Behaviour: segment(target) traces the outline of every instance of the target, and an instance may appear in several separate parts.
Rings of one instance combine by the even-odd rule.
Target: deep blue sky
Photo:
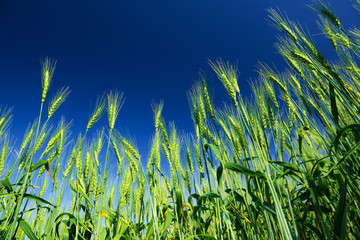
[[[167,121],[175,121],[178,128],[188,132],[193,130],[186,94],[198,77],[198,73],[201,68],[211,78],[210,86],[214,91],[215,102],[218,107],[225,98],[224,91],[207,64],[208,59],[215,60],[220,57],[231,62],[237,62],[241,73],[239,84],[244,95],[249,91],[248,82],[256,77],[256,65],[259,60],[268,64],[275,64],[278,70],[283,70],[285,65],[273,46],[279,33],[269,25],[266,9],[278,7],[287,13],[290,19],[300,21],[303,27],[307,28],[326,56],[330,45],[324,39],[315,23],[317,14],[305,6],[312,1],[306,0],[184,0],[179,1],[167,0],[141,1],[137,0],[115,1],[70,0],[54,1],[45,0],[31,1],[0,0],[0,106],[14,106],[14,119],[11,130],[20,143],[27,125],[38,116],[41,95],[40,60],[47,56],[57,59],[57,67],[49,96],[53,95],[60,86],[69,86],[72,91],[67,101],[55,116],[65,115],[66,120],[75,120],[72,130],[75,136],[85,128],[89,115],[90,109],[99,95],[113,89],[123,90],[126,101],[119,115],[116,127],[124,132],[128,130],[136,139],[141,152],[144,157],[153,129],[151,103],[163,99],[165,103],[163,114]],[[360,15],[351,6],[351,1],[345,0],[330,1],[344,26],[348,28],[360,22]]]

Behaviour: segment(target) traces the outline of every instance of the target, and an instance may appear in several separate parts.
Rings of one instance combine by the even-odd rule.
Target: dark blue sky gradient
[[[219,58],[233,62],[237,62],[241,73],[239,83],[242,93],[246,95],[249,91],[248,81],[257,77],[255,70],[258,61],[276,65],[278,70],[284,70],[285,64],[273,46],[279,33],[269,25],[266,9],[273,7],[285,11],[291,20],[299,20],[304,28],[309,30],[317,44],[325,55],[331,56],[330,45],[324,37],[319,35],[320,31],[316,24],[317,14],[305,6],[313,2],[306,0],[184,0],[180,1],[164,0],[142,1],[137,0],[117,1],[66,0],[58,1],[26,1],[0,0],[0,106],[13,106],[14,120],[12,126],[12,132],[19,143],[28,124],[32,122],[38,115],[41,93],[40,60],[47,56],[57,59],[57,67],[49,96],[53,95],[61,86],[69,86],[72,91],[68,100],[55,115],[59,120],[61,115],[65,115],[66,120],[75,120],[72,129],[74,138],[85,129],[92,108],[98,95],[105,93],[112,89],[117,89],[123,92],[126,100],[116,123],[116,128],[135,136],[141,153],[145,158],[149,141],[154,129],[153,125],[151,103],[163,99],[165,103],[163,115],[168,122],[174,120],[179,129],[189,132],[193,130],[186,94],[198,77],[198,73],[201,68],[210,79],[210,87],[214,92],[215,103],[218,107],[226,98],[224,90],[207,64],[208,59],[213,60]],[[344,26],[348,28],[360,22],[360,16],[347,0],[330,1]],[[107,123],[104,115],[103,126]]]

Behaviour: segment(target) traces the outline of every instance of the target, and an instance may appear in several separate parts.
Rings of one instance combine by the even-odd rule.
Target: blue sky
[[[328,51],[330,45],[320,32],[315,22],[317,14],[305,6],[313,2],[306,0],[184,0],[180,1],[164,0],[142,1],[137,0],[115,1],[70,0],[54,1],[23,1],[0,0],[0,106],[13,106],[14,119],[11,130],[19,144],[26,128],[38,115],[41,93],[40,60],[48,56],[58,61],[49,95],[53,95],[61,86],[69,86],[72,91],[68,99],[55,116],[59,119],[63,114],[67,121],[73,120],[73,137],[84,130],[97,96],[114,89],[124,92],[126,99],[115,127],[122,132],[128,131],[135,139],[144,158],[154,128],[153,125],[151,103],[163,99],[165,103],[163,115],[167,121],[174,121],[179,129],[189,132],[193,130],[186,94],[198,76],[200,68],[210,78],[209,82],[216,105],[220,106],[222,101],[226,100],[225,92],[208,66],[207,61],[219,58],[238,63],[240,74],[239,85],[244,96],[249,92],[249,81],[258,77],[255,71],[258,60],[276,66],[278,70],[284,70],[285,64],[273,46],[279,33],[269,25],[266,9],[273,7],[285,11],[291,20],[298,20],[312,35],[323,54],[331,57],[333,53]],[[346,29],[359,22],[360,16],[351,6],[351,1],[343,0],[329,1]]]

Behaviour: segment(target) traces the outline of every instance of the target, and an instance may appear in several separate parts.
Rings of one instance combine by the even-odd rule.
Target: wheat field
[[[203,74],[187,94],[194,126],[193,133],[181,133],[174,123],[169,123],[162,117],[163,101],[153,105],[154,131],[148,153],[145,157],[140,155],[135,142],[119,133],[116,123],[124,103],[123,92],[111,91],[105,96],[99,98],[82,133],[74,138],[70,134],[71,124],[57,115],[57,110],[66,100],[70,92],[69,88],[61,88],[49,99],[56,62],[48,57],[41,62],[42,90],[39,115],[26,131],[20,145],[12,145],[10,124],[12,119],[11,108],[0,108],[0,239],[17,239],[99,239],[103,240],[142,239],[360,239],[360,233],[360,114],[360,69],[358,65],[360,54],[360,29],[345,30],[333,11],[320,1],[313,11],[318,11],[320,29],[337,54],[337,59],[326,59],[300,25],[278,10],[268,10],[271,21],[281,33],[276,48],[288,65],[287,71],[278,72],[264,63],[260,63],[258,80],[253,82],[251,100],[244,100],[238,81],[238,66],[219,59],[209,61],[209,66],[223,85],[228,95],[228,102],[220,107],[209,93],[208,79]],[[108,126],[98,126],[99,118],[108,118]],[[360,11],[360,0],[354,3],[356,10]]]

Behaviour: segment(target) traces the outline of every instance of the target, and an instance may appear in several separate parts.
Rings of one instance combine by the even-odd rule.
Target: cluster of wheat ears
[[[288,64],[289,69],[279,74],[263,63],[259,70],[259,81],[252,86],[253,101],[244,101],[240,93],[237,67],[222,61],[211,61],[210,65],[225,88],[230,101],[222,107],[215,107],[209,93],[206,79],[203,75],[188,94],[195,131],[191,134],[180,134],[173,123],[167,125],[162,116],[163,102],[154,106],[154,132],[146,165],[141,158],[135,144],[117,131],[115,125],[123,100],[122,94],[114,91],[99,99],[83,134],[72,140],[69,131],[69,125],[62,118],[54,128],[51,124],[56,111],[69,95],[69,88],[61,88],[48,103],[48,93],[55,67],[54,62],[46,58],[42,63],[42,96],[39,116],[26,131],[21,146],[11,146],[10,135],[11,109],[3,108],[0,112],[0,239],[112,239],[299,239],[359,239],[360,235],[360,158],[360,69],[357,64],[360,56],[360,30],[355,28],[349,31],[344,29],[334,13],[320,2],[315,9],[319,14],[321,31],[330,41],[339,58],[330,62],[323,57],[313,42],[300,26],[275,10],[269,10],[270,17],[282,34],[276,47]],[[93,129],[99,119],[107,110],[108,128],[97,132]],[[360,4],[358,0],[354,6],[359,10]],[[49,106],[46,114],[44,103]]]

